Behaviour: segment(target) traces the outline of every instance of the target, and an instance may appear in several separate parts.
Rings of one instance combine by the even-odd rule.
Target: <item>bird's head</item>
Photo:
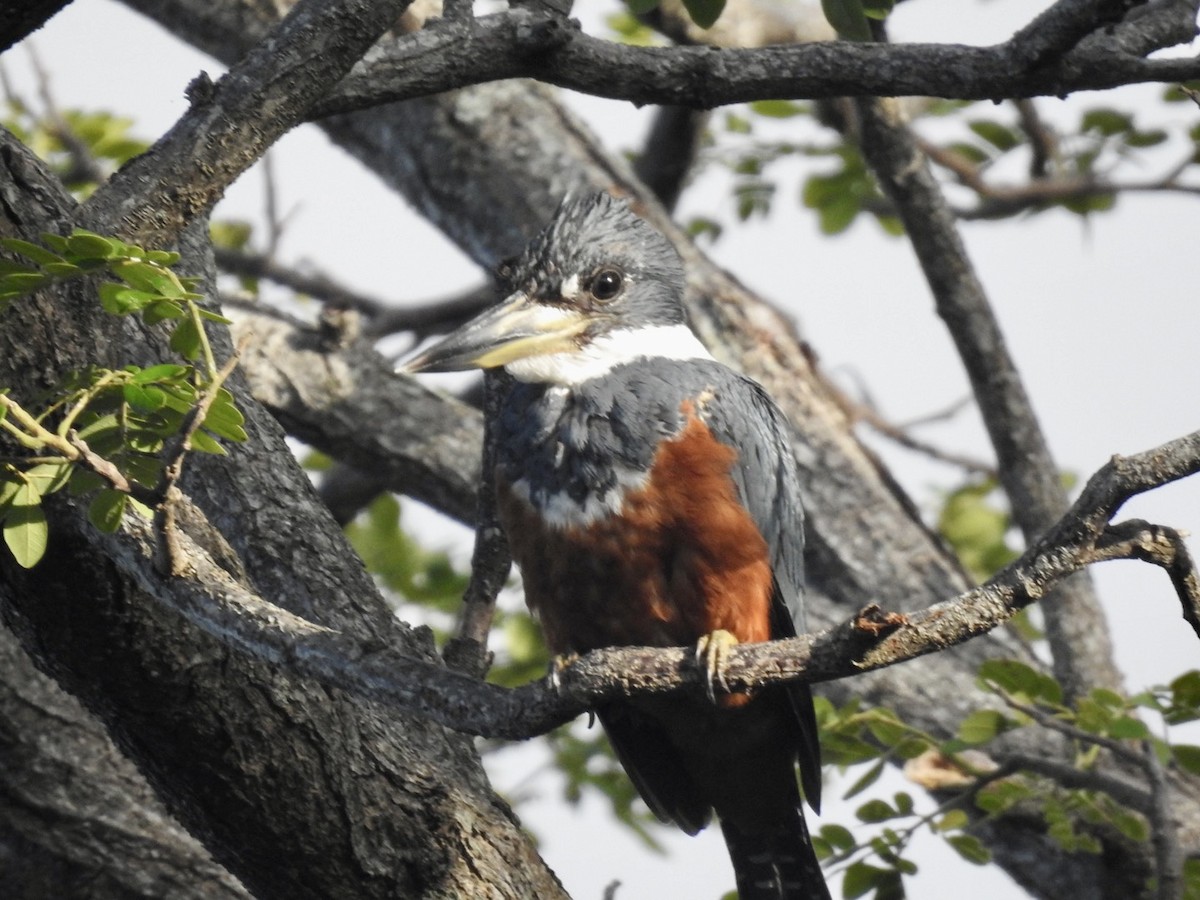
[[[708,355],[686,325],[683,306],[684,274],[679,256],[664,235],[630,210],[627,204],[604,193],[564,200],[550,224],[502,274],[509,294],[501,303],[473,319],[402,366],[402,372],[443,371],[503,367],[518,380],[567,385],[577,384],[605,373],[615,366],[645,356],[688,358]]]

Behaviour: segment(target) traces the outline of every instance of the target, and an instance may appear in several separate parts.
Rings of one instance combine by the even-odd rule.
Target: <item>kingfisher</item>
[[[502,368],[512,377],[495,422],[497,511],[521,573],[527,604],[540,621],[548,646],[559,660],[612,646],[694,646],[707,676],[707,689],[610,701],[595,710],[624,769],[653,813],[694,835],[717,814],[742,900],[830,900],[805,823],[796,771],[809,804],[820,810],[820,756],[812,697],[807,685],[770,686],[747,694],[717,691],[728,650],[735,644],[791,637],[805,630],[802,507],[785,418],[760,385],[716,361],[686,324],[684,264],[668,239],[621,200],[601,193],[565,199],[551,222],[501,274],[508,297],[406,363],[405,372]]]

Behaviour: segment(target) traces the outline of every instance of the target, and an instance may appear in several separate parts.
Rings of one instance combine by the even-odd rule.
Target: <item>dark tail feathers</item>
[[[721,826],[734,869],[740,900],[832,900],[811,843],[802,812],[798,807],[791,819],[769,830],[744,831],[732,823],[721,822]]]

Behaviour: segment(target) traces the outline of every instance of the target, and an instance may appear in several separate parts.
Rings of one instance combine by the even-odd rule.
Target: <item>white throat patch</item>
[[[616,330],[598,338],[579,350],[531,356],[507,363],[504,367],[512,376],[523,382],[544,383],[570,387],[607,374],[617,366],[643,358],[688,359],[714,359],[686,324]]]

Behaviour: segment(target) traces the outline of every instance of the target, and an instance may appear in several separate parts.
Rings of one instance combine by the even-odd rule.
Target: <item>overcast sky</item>
[[[1117,212],[1087,221],[1058,211],[1005,224],[977,223],[963,226],[969,251],[987,287],[1060,466],[1085,478],[1115,453],[1135,452],[1199,428],[1200,310],[1195,288],[1199,207],[1196,197],[1151,194],[1121,198]],[[796,203],[803,173],[824,163],[807,159],[779,167],[777,201],[771,218],[735,228],[727,179],[714,169],[685,195],[681,214],[717,217],[731,225],[711,250],[733,273],[792,314],[830,373],[845,387],[865,390],[886,416],[897,423],[948,407],[968,394],[967,383],[907,242],[887,238],[868,220],[832,241],[819,235],[814,216]],[[481,276],[472,263],[314,129],[302,127],[271,152],[283,208],[291,213],[278,258],[301,266],[309,260],[358,289],[400,302],[425,300],[476,284]],[[607,823],[602,802],[588,801],[579,812],[562,809],[553,773],[537,773],[545,759],[534,744],[496,754],[492,772],[500,789],[530,785],[542,798],[519,807],[551,863],[575,898],[598,900],[607,882],[620,879],[619,900],[653,900],[669,896],[713,898],[732,887],[732,875],[716,828],[693,840],[664,829],[669,856],[648,856],[631,836]],[[77,0],[34,39],[61,108],[109,109],[134,118],[137,135],[155,138],[187,109],[182,89],[202,67],[215,77],[222,68],[109,0]],[[1114,562],[1094,571],[1116,635],[1118,658],[1131,690],[1164,682],[1197,660],[1195,639],[1183,623],[1166,578],[1146,565]],[[915,0],[901,5],[891,26],[894,40],[992,43],[1004,39],[1047,3],[1022,0],[976,4],[964,15],[962,0]],[[1024,896],[1003,877],[958,862],[931,838],[917,856],[925,867],[912,886],[915,897],[946,897],[969,877],[978,900]],[[1195,531],[1200,530],[1200,480],[1192,479],[1133,501],[1124,513]],[[932,509],[940,490],[958,483],[960,473],[872,439],[917,502]],[[632,149],[647,115],[619,103],[582,98],[575,105],[603,135],[619,135],[619,148]],[[988,441],[971,411],[919,434],[953,450],[987,458]],[[1158,87],[1124,90],[1102,102],[1146,110],[1167,125],[1198,120],[1194,106],[1157,107]],[[237,183],[215,215],[261,221],[263,180],[256,170]],[[2,58],[8,76],[31,101],[36,95],[26,56],[20,48]],[[1073,122],[1094,97],[1038,101],[1051,121]],[[466,546],[463,532],[420,518],[432,540]],[[853,805],[830,802],[825,819],[851,825]],[[1012,121],[1011,108],[984,106],[977,115]],[[839,793],[836,775],[826,795]],[[905,789],[898,775],[888,789]]]

